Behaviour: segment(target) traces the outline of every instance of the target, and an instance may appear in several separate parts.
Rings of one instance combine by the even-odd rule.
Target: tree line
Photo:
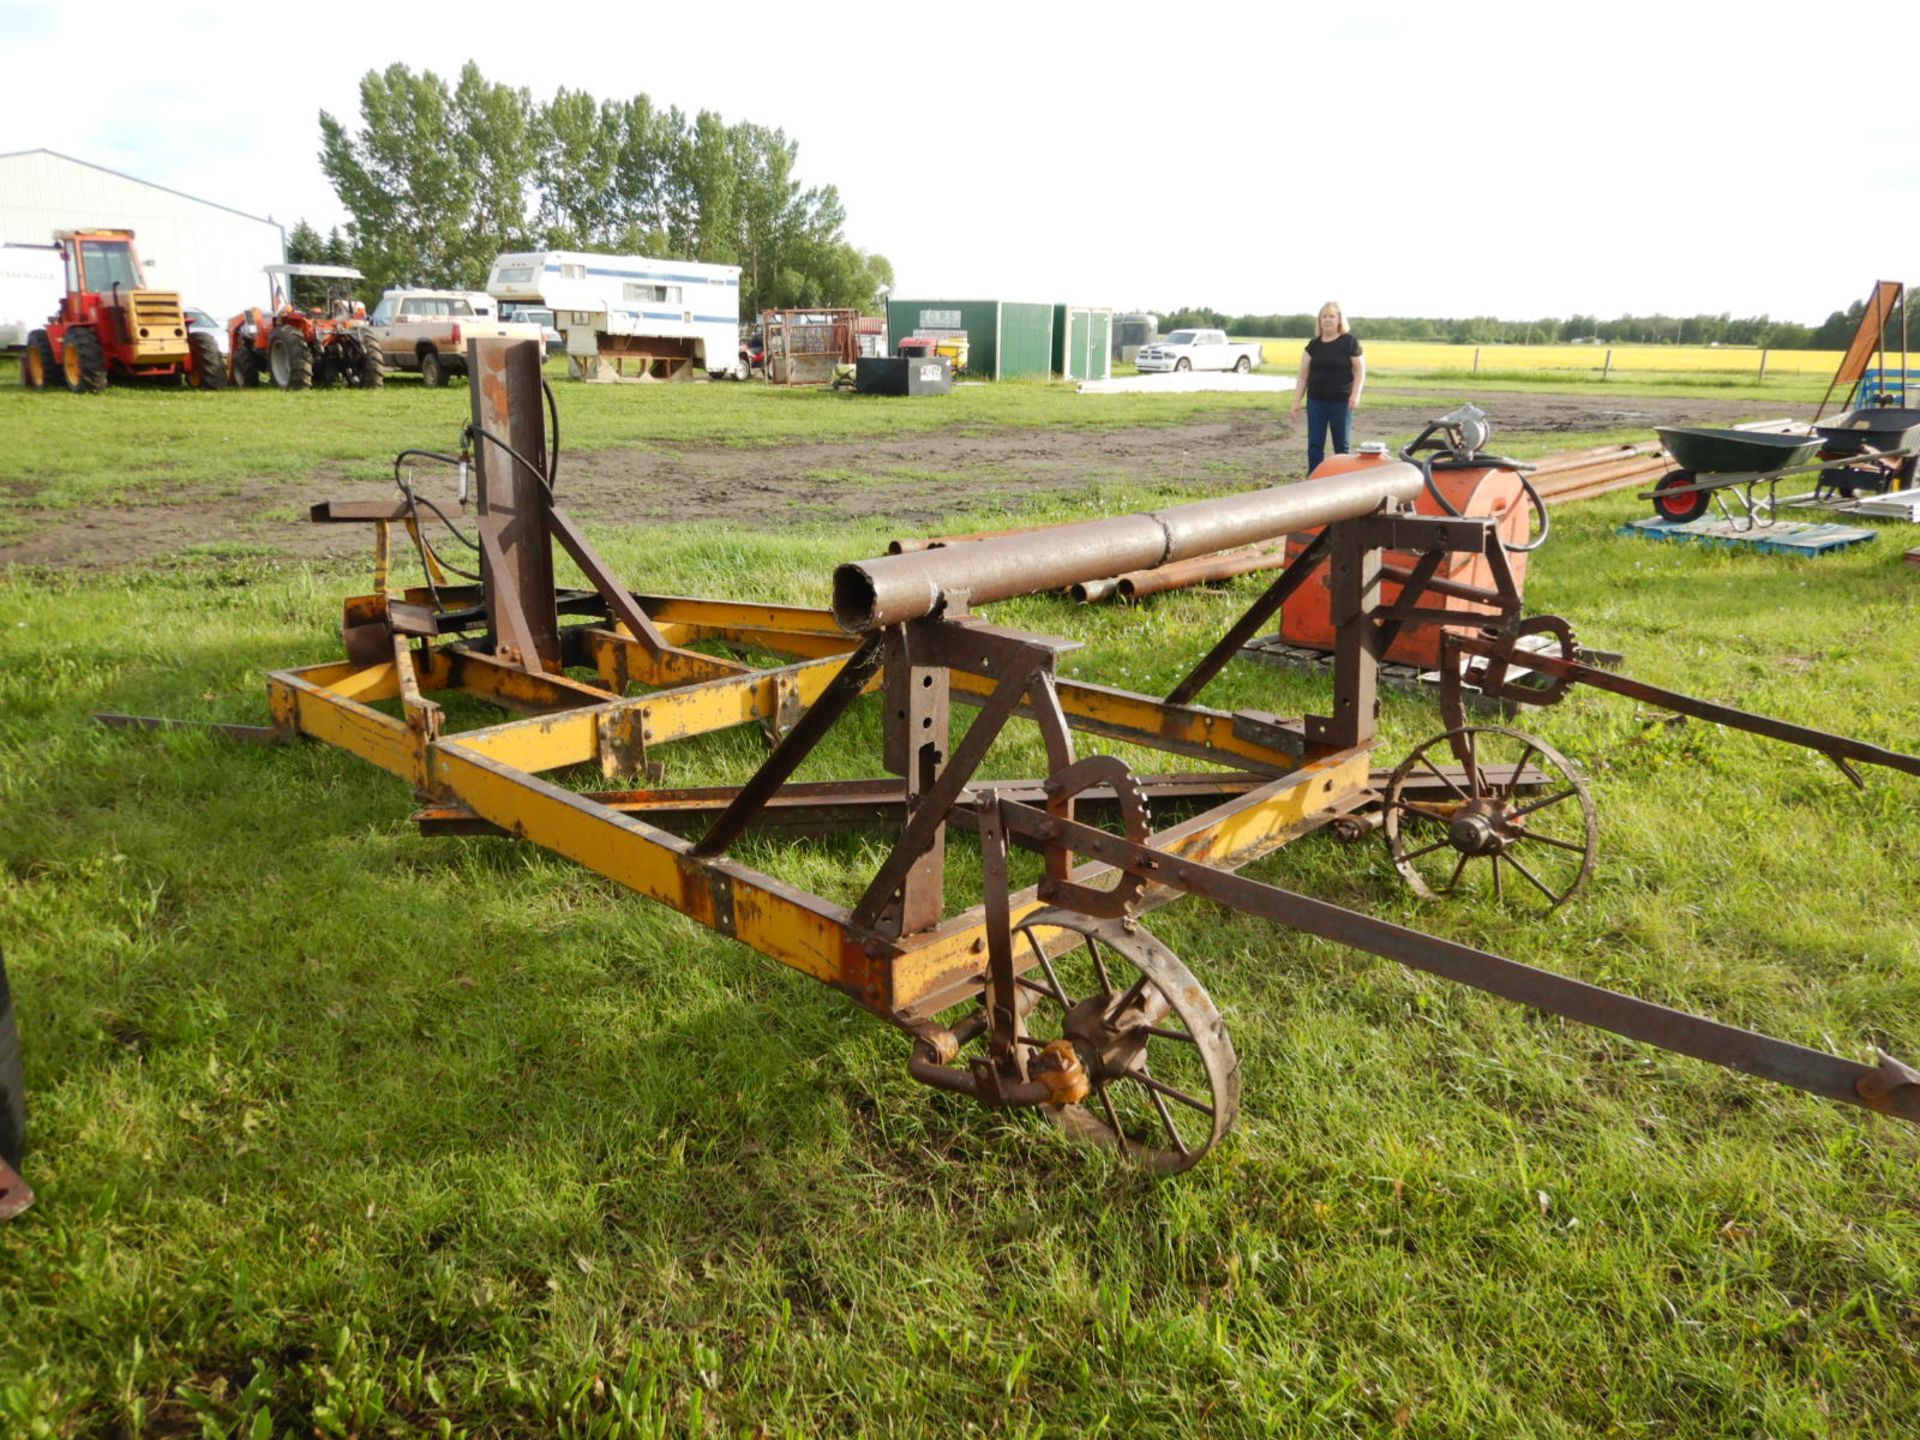
[[[1865,301],[1856,299],[1847,309],[1834,311],[1819,327],[1772,319],[1766,315],[1737,319],[1728,314],[1681,317],[1623,315],[1606,321],[1590,314],[1516,322],[1488,316],[1455,318],[1348,317],[1353,333],[1363,339],[1424,341],[1460,344],[1535,344],[1585,342],[1629,344],[1732,345],[1782,349],[1839,350],[1847,347],[1864,313]],[[1161,332],[1188,326],[1219,328],[1233,335],[1269,337],[1309,337],[1316,333],[1316,313],[1229,316],[1205,307],[1184,307],[1163,313]],[[1889,348],[1900,348],[1898,314],[1886,336]],[[1909,339],[1920,349],[1920,324],[1916,324]]]
[[[870,310],[894,276],[886,258],[856,248],[844,238],[845,211],[834,185],[803,187],[795,175],[798,145],[780,129],[655,106],[645,94],[610,101],[563,87],[549,101],[487,78],[469,61],[452,86],[433,72],[396,64],[361,78],[356,129],[322,110],[320,162],[350,220],[325,241],[303,220],[288,238],[290,260],[349,258],[378,290],[397,284],[480,289],[498,253],[543,249],[600,251],[741,265],[741,313],[772,307],[851,306]]]

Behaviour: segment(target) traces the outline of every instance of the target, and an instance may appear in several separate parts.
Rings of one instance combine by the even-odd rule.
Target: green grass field
[[[1186,900],[1149,920],[1221,1005],[1246,1072],[1240,1126],[1199,1170],[1159,1182],[1063,1141],[1035,1116],[988,1112],[910,1081],[902,1040],[818,985],[539,850],[502,840],[419,838],[405,785],[319,744],[278,750],[98,729],[95,709],[262,722],[266,669],[335,657],[340,597],[366,589],[365,563],[212,555],[122,573],[0,572],[0,926],[26,1046],[36,1207],[0,1233],[0,1435],[918,1435],[1899,1436],[1920,1412],[1920,1134],[1897,1125],[1582,1029]],[[1920,813],[1913,779],[1871,771],[1864,794],[1811,755],[1588,694],[1521,721],[1586,766],[1602,813],[1602,863],[1587,893],[1559,917],[1416,902],[1375,843],[1301,842],[1250,873],[1526,961],[1851,1055],[1873,1044],[1920,1062]],[[1612,534],[1641,504],[1620,495],[1561,511],[1528,593],[1646,680],[1910,750],[1920,721],[1905,638],[1917,613],[1904,533],[1816,562],[1642,544]],[[447,444],[465,399],[397,384],[382,396],[26,396],[0,389],[0,488],[13,504],[111,504],[260,471],[377,473],[400,443]],[[1000,386],[930,403],[850,404],[750,387],[633,392],[561,388],[569,444],[852,438],[934,428],[1169,423],[1248,401],[1201,396],[1085,411],[1053,386]],[[616,568],[643,589],[823,604],[833,564],[880,550],[891,530],[879,519],[759,532],[714,524],[594,531]],[[1036,597],[993,607],[996,623],[1083,639],[1066,672],[1162,694],[1260,587],[1257,577],[1120,611]],[[886,841],[856,833],[823,843],[750,842],[751,862],[834,898],[856,895]],[[1313,681],[1237,663],[1204,700],[1294,714],[1326,703]],[[765,751],[738,732],[668,749],[669,784],[739,781]],[[877,774],[877,724],[859,711],[809,766],[808,776]],[[1431,703],[1387,696],[1385,760],[1440,728]],[[1033,774],[1040,753],[1025,731],[990,757],[992,774]],[[1105,483],[1102,504],[1137,509],[1175,496]],[[1585,439],[1506,434],[1501,448],[1536,452]],[[1085,518],[1071,497],[1030,518]]]

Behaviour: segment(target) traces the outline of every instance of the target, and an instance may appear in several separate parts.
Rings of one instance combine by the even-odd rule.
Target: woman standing
[[[1308,417],[1308,472],[1310,476],[1325,458],[1327,437],[1330,430],[1335,454],[1349,453],[1350,421],[1359,404],[1365,381],[1365,364],[1361,345],[1351,334],[1340,305],[1330,300],[1319,309],[1316,335],[1303,349],[1289,418],[1298,416],[1304,396]]]

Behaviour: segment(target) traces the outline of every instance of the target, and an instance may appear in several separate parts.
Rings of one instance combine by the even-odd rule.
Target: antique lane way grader
[[[1564,620],[1523,616],[1507,550],[1526,544],[1527,518],[1417,514],[1412,503],[1442,475],[1524,468],[1480,451],[1485,431],[1456,415],[1401,454],[1273,489],[840,566],[830,610],[632,593],[553,500],[564,479],[536,344],[476,340],[469,352],[473,418],[458,463],[463,501],[472,465],[475,572],[463,580],[428,539],[428,501],[396,464],[398,501],[317,506],[314,519],[376,526],[376,590],[345,601],[345,658],[270,676],[271,727],[226,727],[242,739],[327,741],[412,783],[428,833],[502,833],[547,847],[829,985],[905,1033],[913,1077],[997,1107],[1043,1107],[1071,1130],[1159,1171],[1192,1166],[1234,1123],[1242,1077],[1224,1020],[1194,971],[1147,930],[1142,915],[1185,894],[1686,1055],[1918,1122],[1920,1074],[1886,1055],[1864,1064],[1619,994],[1237,874],[1248,862],[1321,828],[1350,839],[1381,830],[1410,881],[1437,894],[1489,876],[1549,907],[1566,899],[1592,868],[1595,829],[1590,797],[1574,769],[1545,742],[1467,718],[1467,692],[1546,705],[1581,683],[1816,750],[1846,770],[1869,763],[1920,775],[1920,758],[1656,689],[1583,664]],[[974,607],[1166,561],[1313,530],[1311,543],[1165,699],[1061,676],[1058,661],[1074,643],[990,624]],[[1206,708],[1195,697],[1303,582],[1326,566],[1337,645],[1330,713],[1295,719]],[[1445,731],[1389,773],[1373,770],[1378,659],[1406,627],[1443,627],[1451,665]],[[857,824],[892,827],[893,847],[851,907],[804,892],[730,853],[751,828],[825,831]],[[580,789],[618,777],[658,775],[658,756],[687,737],[758,724],[773,749],[741,785],[699,788]],[[795,782],[801,762],[856,704],[881,707],[880,778]],[[1038,728],[1048,773],[1029,782],[978,778],[989,745],[1015,721]],[[1082,737],[1106,738],[1214,768],[1169,775],[1139,775],[1117,756],[1078,749]],[[455,733],[436,698],[459,692],[515,714]],[[945,914],[945,868],[978,855],[981,903]],[[389,589],[390,536],[413,543],[428,584]],[[1038,882],[1017,888],[1008,875],[1012,847],[1039,854]],[[1462,555],[1484,560],[1489,585],[1443,577],[1443,566]],[[556,541],[589,586],[555,585]],[[1196,812],[1156,830],[1153,809],[1174,801]],[[954,706],[970,707],[971,723],[954,739]]]

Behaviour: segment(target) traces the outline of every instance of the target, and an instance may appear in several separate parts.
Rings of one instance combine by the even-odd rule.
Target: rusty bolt
[[[1058,1105],[1075,1104],[1086,1099],[1091,1092],[1091,1083],[1072,1043],[1064,1038],[1048,1043],[1029,1065],[1029,1075],[1046,1086],[1051,1103]]]

